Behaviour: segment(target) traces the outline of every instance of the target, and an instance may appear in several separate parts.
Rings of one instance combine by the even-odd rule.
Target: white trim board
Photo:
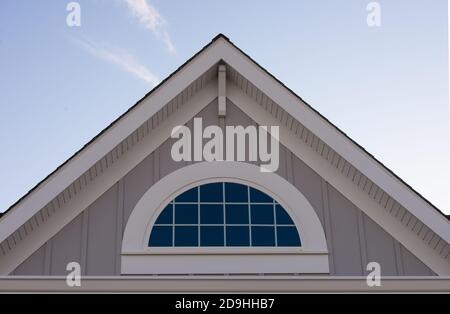
[[[72,288],[67,285],[65,277],[0,277],[0,293],[132,293],[247,293],[251,292],[256,293],[403,293],[450,293],[450,278],[422,277],[381,277],[381,287],[368,287],[366,277],[299,276],[240,276],[132,276],[110,277],[81,277],[82,286]]]

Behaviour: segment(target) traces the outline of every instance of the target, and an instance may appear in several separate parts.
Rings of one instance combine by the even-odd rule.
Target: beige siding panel
[[[288,180],[287,171],[287,160],[286,162],[288,155],[286,148],[284,146],[280,144],[279,151],[279,167],[277,171],[276,172],[278,175]]]
[[[81,264],[83,264],[81,260],[82,242],[82,226],[83,222],[82,220],[83,214],[81,214],[57,234],[52,240],[52,249],[50,270],[50,274],[59,276],[67,274],[66,268],[69,263],[74,262]],[[98,226],[99,228],[103,226]]]
[[[123,181],[124,187],[124,203],[123,230],[125,227],[128,219],[134,207],[145,192],[152,186],[153,182],[153,169],[154,171],[153,162],[154,157],[158,152],[156,151],[150,155],[124,177]]]
[[[316,173],[301,160],[295,156],[293,156],[293,162],[294,184],[297,189],[302,192],[307,199],[311,204],[315,210],[323,226],[324,226],[323,201],[322,189],[321,184],[321,177]]]
[[[14,271],[14,275],[17,276],[32,276],[38,274],[44,274],[45,270],[45,249],[46,245],[42,247],[31,256]]]
[[[251,119],[230,101],[227,101],[227,114],[225,118],[225,125],[228,126],[241,126],[246,127],[252,125],[256,125],[254,121]],[[235,140],[234,150],[235,154],[235,159],[236,157],[236,150],[237,144]],[[226,143],[226,133],[224,130],[224,140]],[[246,156],[248,156],[248,149],[246,152]],[[224,153],[226,154],[226,149]]]
[[[205,127],[213,125],[217,126],[219,125],[218,108],[218,101],[216,100],[202,110],[197,116],[198,117],[202,118],[203,122],[203,126],[205,129]],[[206,142],[208,141],[203,141]]]
[[[339,275],[363,275],[361,260],[361,251],[359,239],[358,224],[358,209],[344,197],[332,187],[328,185],[329,189],[329,203],[331,220],[331,224],[333,241],[334,261],[336,272]]]
[[[171,150],[173,143],[177,140],[173,139],[169,139],[163,144],[158,148],[159,160],[159,164],[157,167],[159,170],[160,179],[166,176],[176,170],[181,166],[179,163],[174,161],[171,157]]]
[[[334,260],[334,248],[332,232],[331,223],[331,217],[329,203],[328,188],[328,184],[325,180],[321,179],[321,188],[323,203],[323,222],[324,230],[327,241],[329,255],[330,273],[331,276],[335,276],[336,272]]]
[[[395,247],[393,238],[367,216],[363,214],[364,228],[366,237],[365,241],[366,241],[367,256],[368,262],[376,262],[380,264],[382,276],[395,276],[399,275],[399,270],[397,269]]]
[[[116,185],[99,198],[89,209],[87,252],[86,274],[100,276],[114,275],[116,271],[114,262],[117,254],[116,239],[115,235],[117,230],[117,201],[118,185]]]
[[[423,263],[407,249],[403,246],[401,244],[401,253],[403,265],[405,276],[432,276],[436,275]]]

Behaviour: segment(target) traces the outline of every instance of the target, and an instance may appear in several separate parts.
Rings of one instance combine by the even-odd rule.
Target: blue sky
[[[369,27],[366,21],[368,0],[307,0],[279,1],[249,0],[243,1],[81,0],[81,27],[68,27],[66,23],[68,1],[58,0],[0,0],[0,128],[2,151],[0,158],[0,212],[8,207],[149,91],[158,82],[171,73],[219,33],[224,33],[236,44],[441,209],[450,214],[450,134],[447,0],[378,0],[381,10],[381,27]]]

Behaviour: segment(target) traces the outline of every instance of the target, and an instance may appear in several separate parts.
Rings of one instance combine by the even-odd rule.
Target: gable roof
[[[445,215],[435,206],[427,200],[343,132],[265,69],[231,42],[226,36],[219,34],[207,45],[162,82],[99,134],[7,210],[5,214],[0,221],[0,243],[4,240],[31,217],[34,212],[38,210],[53,198],[55,194],[63,190],[67,186],[58,186],[59,182],[68,182],[69,179],[82,174],[76,172],[79,167],[73,165],[81,165],[83,169],[102,157],[101,153],[91,153],[98,146],[101,152],[106,152],[119,142],[120,137],[140,125],[134,123],[132,116],[138,110],[144,111],[145,100],[154,97],[162,98],[159,105],[163,106],[169,100],[160,95],[165,87],[171,84],[178,89],[184,88],[183,84],[175,81],[177,77],[184,76],[183,82],[188,82],[200,74],[207,67],[224,59],[225,63],[232,63],[237,70],[241,64],[249,72],[268,75],[266,81],[260,82],[261,86],[275,83],[304,105],[301,109],[296,102],[293,111],[302,109],[302,114],[311,116],[303,119],[308,120],[312,115],[312,120],[317,120],[321,125],[314,131],[315,126],[306,121],[305,126],[315,132],[322,132],[323,138],[332,146],[337,146],[336,151],[344,156],[348,150],[354,150],[357,155],[351,162],[371,168],[374,180],[378,184],[377,180],[397,189],[402,193],[399,197],[409,204],[413,204],[418,206],[407,206],[408,211],[411,207],[419,219],[431,228],[448,243],[450,238],[450,225]],[[53,184],[53,188],[48,199],[39,196],[48,185]],[[24,211],[18,214],[13,224],[8,225],[8,217],[17,211]],[[207,58],[207,65],[194,67],[195,62],[200,58]],[[145,114],[151,116],[157,112],[159,108],[145,108]],[[34,198],[40,201],[33,204],[30,198]],[[125,123],[133,124],[124,128]],[[249,68],[249,63],[254,68]],[[189,68],[189,73],[184,72]],[[405,195],[405,190],[410,195]],[[84,156],[90,153],[90,157]],[[356,166],[363,169],[363,166]]]
[[[151,90],[137,102],[87,143],[46,177],[38,183],[29,191],[25,194],[2,213],[0,213],[0,218],[8,213],[12,210],[22,201],[39,188],[44,183],[82,152],[88,149],[95,141],[98,138],[109,130],[125,116],[151,95],[165,84],[169,80],[185,67],[194,59],[219,39],[224,39],[243,54],[268,75],[275,80],[306,105],[318,115],[322,119],[328,123],[340,133],[362,150],[382,167],[398,179],[401,183],[405,185],[415,194],[428,204],[441,215],[450,220],[450,215],[446,215],[436,206],[422,195],[369,152],[361,145],[354,140],[302,98],[266,69],[263,67],[246,53],[232,42],[228,37],[221,33],[214,37],[210,42],[167,77]]]

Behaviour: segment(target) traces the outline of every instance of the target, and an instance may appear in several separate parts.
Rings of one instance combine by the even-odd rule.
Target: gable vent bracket
[[[226,115],[226,65],[222,64],[220,64],[218,68],[218,113],[219,117],[225,117]]]

